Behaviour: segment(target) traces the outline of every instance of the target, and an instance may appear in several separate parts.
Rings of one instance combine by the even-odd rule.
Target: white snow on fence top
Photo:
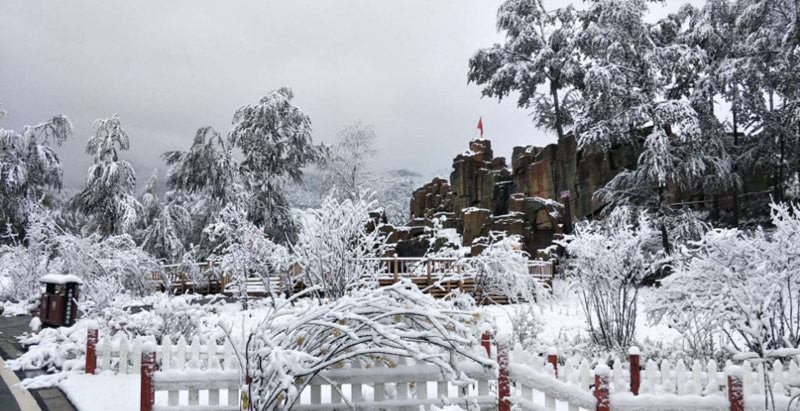
[[[640,350],[638,346],[631,346],[628,351],[629,355],[640,355]]]
[[[83,281],[78,277],[74,275],[66,274],[49,274],[42,276],[39,280],[41,283],[58,284],[74,283],[83,284]]]

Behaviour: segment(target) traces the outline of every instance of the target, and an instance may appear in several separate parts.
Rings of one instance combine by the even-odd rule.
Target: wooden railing
[[[402,279],[409,279],[420,287],[437,296],[444,296],[457,287],[461,292],[472,292],[474,285],[474,280],[470,274],[470,258],[383,257],[371,259],[377,267],[377,272],[368,274],[377,277],[380,285],[384,286],[392,284]],[[208,263],[199,263],[192,268],[200,272],[192,279],[182,269],[184,265],[175,264],[163,266],[163,273],[153,273],[153,280],[161,290],[168,290],[175,293],[185,293],[190,291],[204,294],[219,293],[232,294],[239,290],[232,289],[233,279],[231,273],[221,272]],[[265,296],[271,293],[280,294],[284,289],[285,275],[276,275],[269,278],[269,289],[266,288],[263,280],[255,276],[248,278],[245,287],[249,296]],[[528,260],[528,273],[546,287],[552,288],[553,268],[552,261]],[[292,276],[300,275],[299,266]]]

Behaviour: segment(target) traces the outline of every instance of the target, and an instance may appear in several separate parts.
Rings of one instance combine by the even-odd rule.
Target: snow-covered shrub
[[[474,277],[474,285],[473,296],[478,303],[483,303],[491,300],[491,296],[506,296],[510,302],[526,301],[530,302],[544,297],[541,286],[528,272],[528,256],[521,248],[520,238],[516,236],[499,236],[492,234],[488,245],[480,254],[466,261],[465,274]]]
[[[76,275],[82,279],[80,310],[85,313],[106,307],[116,296],[126,293],[139,296],[151,293],[154,289],[151,279],[153,274],[160,271],[161,267],[153,257],[138,247],[128,234],[102,238],[98,235],[82,237],[67,233],[58,226],[46,210],[37,207],[29,216],[27,247],[20,245],[5,248],[0,259],[0,272],[12,279],[10,289],[17,300],[38,298],[40,290],[38,281],[41,276],[51,273],[66,273]]]
[[[223,209],[217,218],[217,222],[209,226],[206,231],[211,239],[218,242],[222,245],[209,258],[209,262],[217,266],[219,272],[232,275],[232,279],[234,286],[234,294],[247,301],[247,292],[246,285],[248,277],[253,276],[261,279],[266,290],[274,298],[270,284],[270,278],[282,276],[290,291],[293,280],[289,274],[290,257],[286,248],[271,241],[262,230],[247,219],[247,214],[243,209],[231,203]]]
[[[215,314],[222,312],[226,301],[219,299],[207,300],[199,295],[191,294],[172,296],[162,293],[157,293],[137,301],[139,309],[133,312],[131,301],[117,300],[95,318],[106,335],[125,335],[130,339],[145,336],[151,336],[159,343],[163,343],[167,338],[174,343],[181,337],[189,341],[195,336],[199,337],[202,342],[206,342],[209,338],[216,340],[222,337],[222,333],[213,331],[217,328]]]
[[[609,348],[627,348],[634,339],[638,295],[643,279],[653,273],[664,262],[660,260],[659,234],[645,213],[637,215],[624,206],[613,211],[606,221],[576,223],[574,233],[558,243],[566,248],[566,275],[576,280],[584,313],[593,342]]]
[[[309,210],[303,219],[298,241],[293,249],[294,255],[302,270],[302,279],[306,286],[318,286],[316,294],[331,298],[339,298],[352,288],[375,285],[379,267],[378,257],[385,240],[378,230],[366,230],[370,219],[369,213],[374,207],[374,202],[370,200],[369,195],[362,192],[355,200],[345,199],[340,201],[333,192],[328,195],[319,209]]]
[[[511,320],[512,330],[513,335],[516,341],[520,344],[527,350],[534,352],[541,351],[543,347],[540,346],[538,336],[544,329],[544,322],[536,306],[532,303],[518,304],[513,306],[514,313]]]
[[[753,232],[745,232],[738,229],[716,229],[708,232],[702,239],[683,251],[683,258],[676,265],[674,274],[662,280],[663,286],[659,293],[658,304],[652,311],[656,319],[665,317],[690,341],[698,341],[696,349],[703,354],[715,349],[711,336],[720,332],[737,352],[747,352],[762,358],[787,355],[786,349],[800,348],[800,244],[800,207],[772,204],[771,213],[774,230],[757,229]]]
[[[479,344],[479,328],[474,310],[423,293],[409,281],[405,280],[391,286],[374,289],[358,288],[334,301],[312,306],[295,307],[289,300],[270,311],[263,322],[253,329],[247,340],[245,364],[253,382],[248,386],[251,410],[288,410],[299,400],[300,394],[318,373],[329,368],[341,368],[356,360],[366,368],[379,364],[390,367],[396,366],[398,358],[411,358],[416,361],[436,365],[450,380],[460,380],[461,375],[456,361],[451,361],[451,354],[465,357],[485,366],[493,365],[493,361],[486,359]]]

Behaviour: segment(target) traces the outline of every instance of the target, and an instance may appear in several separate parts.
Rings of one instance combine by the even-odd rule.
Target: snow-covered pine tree
[[[93,162],[88,171],[86,186],[76,199],[78,208],[92,219],[93,229],[103,235],[113,235],[131,232],[141,215],[141,205],[134,196],[136,177],[132,164],[119,158],[119,151],[129,150],[130,144],[129,136],[122,126],[118,115],[114,114],[111,118],[96,120],[92,126],[93,134],[87,142],[86,152],[93,157]]]
[[[322,150],[319,146],[315,146],[312,141],[311,119],[302,109],[292,103],[293,93],[290,88],[284,87],[267,93],[257,104],[244,105],[237,109],[233,117],[233,127],[229,133],[229,145],[241,150],[244,158],[239,165],[243,185],[248,193],[248,218],[255,224],[264,228],[275,241],[284,242],[292,240],[296,229],[289,212],[289,207],[282,191],[282,185],[288,179],[298,182],[302,180],[302,168],[321,159]]]
[[[736,20],[736,28],[741,34],[742,55],[736,63],[748,71],[743,91],[742,108],[748,114],[750,136],[743,144],[742,164],[749,168],[771,174],[773,178],[774,198],[781,202],[784,195],[785,182],[792,172],[800,171],[800,150],[796,149],[800,136],[800,89],[797,79],[800,74],[800,57],[797,52],[800,47],[800,6],[794,0],[742,0],[742,10]]]
[[[702,157],[700,123],[697,112],[686,99],[670,99],[667,90],[683,67],[702,68],[702,57],[697,50],[679,44],[659,45],[652,26],[645,23],[644,16],[648,9],[645,0],[599,0],[592,3],[583,15],[583,30],[579,37],[582,50],[589,63],[585,79],[583,106],[575,127],[580,148],[608,150],[618,143],[630,144],[642,150],[635,169],[620,173],[594,195],[613,206],[632,205],[645,208],[656,213],[662,236],[663,247],[668,253],[671,247],[668,232],[669,192],[670,188],[690,189],[707,170],[707,160]]]
[[[505,43],[477,51],[469,61],[468,80],[483,86],[482,95],[502,99],[514,91],[519,93],[517,104],[519,108],[531,109],[539,127],[554,130],[559,138],[563,138],[572,124],[579,97],[578,89],[583,82],[584,67],[581,63],[577,41],[578,29],[578,13],[571,5],[549,11],[545,9],[541,0],[508,0],[500,6],[497,16],[497,29],[505,33]],[[546,92],[542,92],[539,86],[545,86]]]
[[[550,11],[546,10],[541,0],[508,0],[499,7],[497,18],[497,29],[506,35],[505,43],[477,51],[469,61],[468,81],[484,86],[482,93],[486,96],[501,99],[513,91],[520,93],[516,104],[521,108],[533,109],[533,117],[538,127],[555,131],[559,140],[563,139],[574,122],[576,111],[580,105],[585,69],[581,61],[578,39],[579,27],[579,13],[570,5]],[[569,189],[565,162],[563,158],[556,175],[554,191],[558,192]],[[571,231],[570,203],[566,203],[565,232]]]
[[[337,132],[337,140],[326,155],[323,167],[328,183],[327,187],[337,187],[336,192],[344,198],[353,200],[357,198],[361,190],[374,185],[373,176],[368,167],[369,160],[378,153],[374,148],[374,142],[376,138],[374,128],[370,125],[355,122],[345,126]]]
[[[73,135],[73,128],[66,116],[58,115],[49,120],[33,126],[25,126],[22,134],[0,128],[0,222],[3,226],[2,230],[9,230],[24,239],[28,215],[33,205],[41,200],[47,189],[60,189],[62,185],[62,169],[59,157],[55,151],[54,146],[59,146]],[[0,118],[5,115],[5,111],[1,111]]]
[[[158,259],[170,263],[176,262],[185,251],[184,239],[191,229],[191,216],[188,211],[183,205],[167,200],[163,203],[157,194],[158,171],[154,170],[153,176],[147,186],[141,200],[143,210],[140,227],[137,231],[137,238],[141,247]]]
[[[747,65],[742,63],[743,49],[742,33],[737,28],[736,21],[744,6],[744,1],[724,0],[709,0],[699,9],[694,11],[690,19],[690,26],[686,38],[687,43],[701,47],[706,54],[708,64],[702,73],[698,73],[706,78],[705,88],[710,98],[708,111],[714,114],[714,97],[719,96],[731,105],[730,111],[731,119],[729,125],[723,128],[725,136],[724,145],[730,167],[729,179],[719,179],[715,181],[716,191],[729,191],[732,197],[734,225],[738,225],[741,215],[741,211],[739,193],[743,190],[740,172],[742,168],[739,162],[743,125],[743,114],[741,105],[743,84],[749,75]],[[714,122],[719,122],[717,115],[709,116],[704,112],[699,112],[702,117],[701,124],[706,126],[710,124],[715,128],[719,127]],[[710,134],[704,130],[704,135]]]

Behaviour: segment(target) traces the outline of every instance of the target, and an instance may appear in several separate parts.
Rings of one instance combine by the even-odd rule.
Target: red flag
[[[483,138],[483,130],[482,117],[480,117],[479,120],[477,127],[480,131],[481,137],[482,140]]]

